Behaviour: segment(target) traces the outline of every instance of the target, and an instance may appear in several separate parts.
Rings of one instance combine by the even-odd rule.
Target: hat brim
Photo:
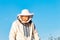
[[[33,12],[32,14],[19,14],[19,16],[33,16]]]

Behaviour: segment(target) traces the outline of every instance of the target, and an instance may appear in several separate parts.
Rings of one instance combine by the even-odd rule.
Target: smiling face
[[[22,16],[20,17],[22,21],[26,23],[29,19],[29,16]]]

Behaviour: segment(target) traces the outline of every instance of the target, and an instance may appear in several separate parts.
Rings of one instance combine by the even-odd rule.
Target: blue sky
[[[21,11],[21,10],[26,9],[31,10],[29,11],[34,13],[33,22],[35,23],[36,27],[37,31],[38,29],[39,37],[41,37],[41,40],[47,40],[50,35],[51,37],[51,35],[55,37],[60,36],[60,0],[0,0],[0,40],[8,40],[8,37],[11,26],[12,22],[18,18],[16,18],[17,16]]]

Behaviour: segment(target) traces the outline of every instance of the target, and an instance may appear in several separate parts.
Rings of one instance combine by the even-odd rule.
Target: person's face
[[[29,20],[29,16],[21,16],[21,20],[25,22],[27,22]]]

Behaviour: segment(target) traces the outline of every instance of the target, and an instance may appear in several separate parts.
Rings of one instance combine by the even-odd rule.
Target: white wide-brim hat
[[[20,14],[17,15],[19,16],[33,16],[33,13],[30,13],[28,9],[24,9],[25,10],[22,10]]]
[[[23,23],[25,23],[23,20],[22,22],[22,18],[21,20],[20,16],[30,16],[29,20],[26,22],[27,23],[31,20],[32,20],[33,14],[34,13],[30,13],[27,9],[23,9],[25,10],[22,10],[20,14],[16,15],[19,16],[17,18]]]

